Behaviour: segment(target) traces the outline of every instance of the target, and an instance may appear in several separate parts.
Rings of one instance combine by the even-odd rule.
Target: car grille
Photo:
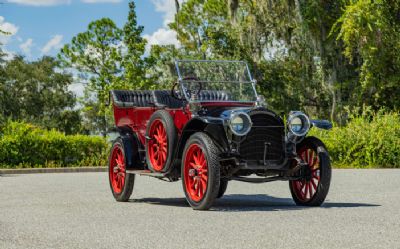
[[[244,141],[240,145],[240,153],[242,158],[246,160],[257,161],[263,161],[264,157],[264,151],[265,143],[269,143],[269,144],[266,156],[266,160],[271,161],[281,161],[284,157],[284,138],[285,134],[283,121],[278,117],[274,114],[267,111],[261,111],[257,110],[250,113],[253,124],[251,131],[247,135]]]

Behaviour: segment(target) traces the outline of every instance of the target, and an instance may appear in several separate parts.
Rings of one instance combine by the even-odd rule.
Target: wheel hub
[[[306,164],[303,169],[304,177],[306,181],[310,181],[312,177],[312,173],[311,168],[308,164]]]
[[[189,176],[192,177],[199,175],[198,174],[197,170],[195,169],[190,169],[189,172]]]

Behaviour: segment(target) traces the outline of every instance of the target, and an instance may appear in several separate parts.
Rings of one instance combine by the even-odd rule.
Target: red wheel
[[[135,174],[126,174],[127,163],[125,149],[124,144],[121,138],[117,138],[112,147],[109,159],[109,179],[110,187],[114,197],[118,201],[128,201],[132,193],[134,184]]]
[[[148,143],[148,151],[150,159],[151,164],[154,170],[161,171],[164,167],[165,163],[167,159],[167,151],[168,149],[167,144],[168,140],[166,131],[163,124],[161,120],[157,119],[151,125],[149,134],[150,140]]]
[[[308,164],[309,170],[310,171],[306,171],[311,175],[301,180],[291,182],[296,195],[302,202],[306,202],[313,198],[317,191],[318,187],[320,183],[320,164],[319,159],[317,153],[313,149],[306,147],[302,147],[298,154],[301,159]]]
[[[124,155],[121,147],[118,143],[113,149],[112,151],[109,170],[109,174],[111,186],[114,193],[119,194],[122,192],[124,184],[125,184],[126,168]]]
[[[184,165],[184,172],[186,192],[188,193],[190,197],[193,201],[198,202],[203,198],[206,191],[207,191],[208,177],[208,167],[206,157],[199,144],[191,144],[186,154]]]
[[[183,154],[181,171],[183,188],[187,201],[194,209],[203,210],[209,209],[211,207],[219,192],[220,186],[220,178],[219,157],[220,151],[219,149],[208,135],[201,132],[199,132],[192,135],[186,143]]]
[[[146,131],[146,159],[148,167],[153,171],[160,172],[166,172],[172,164],[173,153],[177,136],[176,128],[173,120],[171,116],[168,111],[163,110],[159,110],[154,113],[149,120],[149,124]]]
[[[328,193],[331,179],[331,167],[328,153],[323,143],[318,139],[314,137],[307,137],[299,144],[297,149],[298,155],[307,165],[306,169],[304,171],[304,175],[302,179],[289,181],[289,185],[293,199],[298,205],[315,206],[321,205],[324,201]]]

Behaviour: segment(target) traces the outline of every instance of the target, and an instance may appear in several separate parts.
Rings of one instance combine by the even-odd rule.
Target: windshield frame
[[[256,80],[252,76],[249,69],[248,63],[244,61],[236,60],[175,60],[175,66],[178,77],[179,89],[182,94],[189,103],[200,103],[215,102],[238,103],[256,103],[258,98],[256,87]],[[199,80],[197,81],[192,79],[188,80],[183,79],[179,65],[179,63],[186,63],[184,62],[191,63],[240,63],[244,65],[247,72],[248,81],[229,81],[223,80],[219,81],[215,80],[210,81],[204,80]],[[225,84],[223,83],[242,84],[251,84],[255,99],[253,100],[238,101],[236,100],[217,100],[219,101],[211,100],[194,100],[190,98],[187,94],[186,88],[183,83],[192,84],[196,82],[209,83],[218,83]]]

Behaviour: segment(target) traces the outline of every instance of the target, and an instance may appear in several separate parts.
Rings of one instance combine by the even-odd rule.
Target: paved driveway
[[[115,202],[109,189],[107,175],[103,173],[71,173],[0,176],[0,248],[208,248],[400,248],[400,170],[334,170],[330,193],[324,206],[320,208],[305,208],[295,206],[291,199],[287,182],[280,182],[261,184],[254,184],[231,182],[225,196],[219,200],[211,211],[193,211],[186,203],[180,182],[170,183],[147,177],[137,177],[131,201],[127,203],[119,203]]]

